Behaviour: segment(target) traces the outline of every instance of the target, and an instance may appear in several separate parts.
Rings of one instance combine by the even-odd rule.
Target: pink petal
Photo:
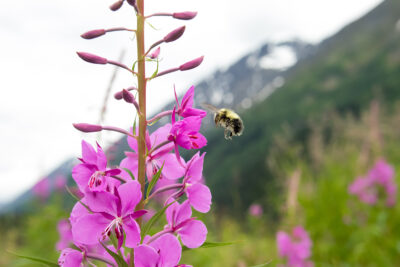
[[[192,183],[197,182],[202,179],[203,166],[205,153],[203,153],[200,157],[198,152],[197,154],[195,154],[189,164],[188,163],[189,167],[186,176],[188,180],[187,181],[187,182]]]
[[[197,149],[199,149],[207,145],[207,139],[200,133],[194,133],[196,134],[191,134],[195,136],[195,138],[191,138],[192,148]]]
[[[124,218],[124,225],[123,227],[126,234],[125,246],[129,247],[130,248],[135,248],[138,244],[140,241],[140,228],[136,221],[130,218],[126,217],[126,223]]]
[[[183,98],[182,99],[181,105],[181,109],[185,109],[193,106],[194,88],[194,86],[191,86],[185,94]]]
[[[59,266],[64,267],[78,267],[82,266],[83,256],[81,252],[70,248],[67,248],[62,251],[58,260],[58,262]]]
[[[85,163],[89,163],[95,165],[97,164],[97,154],[93,147],[88,143],[85,141],[83,139],[81,144],[82,146],[82,157],[85,162]]]
[[[114,195],[108,192],[102,191],[104,192],[88,192],[85,196],[86,202],[90,209],[94,212],[104,212],[113,216],[116,217],[118,216],[117,212],[117,208],[118,198]]]
[[[140,184],[136,181],[135,180],[131,180],[131,181],[121,185],[117,189],[120,197],[121,203],[121,216],[125,216],[125,215],[133,213],[137,204],[139,203],[142,197],[141,188]]]
[[[151,134],[150,138],[151,142],[151,147],[155,147],[163,142],[167,141],[167,138],[172,127],[173,126],[169,123],[159,128]],[[173,149],[173,145],[165,145],[171,148],[169,149],[171,150]]]
[[[105,170],[107,166],[107,159],[105,154],[103,150],[99,144],[97,144],[97,161],[96,165],[98,166],[99,170]]]
[[[75,166],[74,167],[72,171],[72,176],[73,178],[77,184],[81,192],[85,192],[88,186],[88,182],[91,176],[97,169],[94,165],[88,164],[79,164]]]
[[[187,117],[194,116],[198,116],[202,118],[204,118],[207,114],[207,112],[203,110],[199,109],[191,108],[187,108],[183,110],[183,112],[179,115],[186,118]]]
[[[189,248],[196,248],[200,246],[205,242],[207,235],[207,229],[205,225],[202,221],[196,220],[192,220],[182,228],[179,232],[179,234],[181,238],[183,244]]]
[[[160,257],[159,261],[158,266],[174,266],[178,264],[180,260],[182,248],[179,242],[175,236],[171,234],[165,234],[151,243],[150,245],[157,251],[159,251]]]
[[[160,169],[162,165],[164,162],[164,165],[162,173],[164,178],[169,179],[177,179],[183,176],[185,172],[185,170],[182,166],[182,165],[177,162],[177,159],[175,154],[169,153],[157,159],[157,164]],[[181,159],[182,161],[183,163],[183,159]]]
[[[175,219],[174,217],[175,225],[176,225],[190,218],[192,214],[191,206],[190,205],[189,200],[187,200],[182,203],[182,204],[178,206],[176,211],[175,214]]]
[[[86,215],[90,214],[88,210],[79,202],[77,202],[74,206],[71,212],[69,220],[70,220],[71,224],[73,224],[77,222],[80,218]],[[84,198],[80,201],[85,204],[86,204],[86,200]]]
[[[200,212],[205,213],[206,213],[210,210],[211,200],[212,197],[209,188],[202,184],[198,183],[187,187],[186,191],[189,201],[193,208]]]
[[[173,202],[166,210],[166,216],[167,222],[170,226],[174,225],[175,217],[175,215],[180,206],[178,202]]]
[[[106,228],[111,221],[100,214],[90,214],[80,218],[76,223],[72,225],[72,232],[74,241],[79,243],[91,245],[97,244],[102,238],[102,233]]]
[[[128,181],[132,180],[131,176],[123,169],[125,168],[129,169],[135,177],[137,180],[138,174],[138,155],[135,153],[126,153],[127,155],[127,157],[122,160],[120,164],[121,172],[120,176],[121,175],[126,181]]]
[[[135,267],[156,267],[160,257],[156,250],[152,247],[145,245],[140,245],[134,249],[134,263]]]
[[[128,136],[127,139],[128,144],[132,150],[136,152],[137,153],[138,153],[138,149],[137,140],[135,138]],[[132,133],[133,132],[133,128],[130,128],[130,132]],[[136,133],[138,133],[138,127],[136,130]]]

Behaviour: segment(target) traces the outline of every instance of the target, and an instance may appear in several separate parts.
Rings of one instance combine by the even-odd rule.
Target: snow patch
[[[270,53],[261,58],[259,64],[261,68],[268,69],[274,69],[285,70],[294,65],[297,61],[297,57],[295,53],[291,47],[289,46],[276,46],[274,47],[273,47]]]

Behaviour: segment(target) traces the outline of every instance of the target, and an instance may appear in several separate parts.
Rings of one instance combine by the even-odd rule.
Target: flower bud
[[[118,100],[121,100],[123,97],[123,91],[118,91],[120,92],[116,92],[114,95],[114,98]],[[130,87],[129,87],[125,89],[122,90],[125,90],[129,91],[136,90],[137,90],[137,88],[132,86]]]
[[[183,20],[189,20],[194,18],[197,14],[197,12],[186,11],[186,12],[173,13],[173,15],[172,13],[173,18]]]
[[[197,67],[202,63],[204,56],[202,56],[200,57],[195,59],[181,65],[179,68],[180,71],[184,71],[192,69]]]
[[[102,130],[102,126],[98,125],[83,123],[73,123],[74,128],[75,128],[80,131],[85,132],[98,132]]]
[[[123,89],[122,92],[122,96],[125,101],[129,103],[133,103],[136,102],[134,97],[132,93],[131,93],[125,89]]]
[[[168,43],[176,40],[182,36],[185,30],[185,26],[183,26],[174,30],[168,34],[163,38],[164,42]]]
[[[89,31],[81,35],[82,38],[87,39],[91,39],[96,38],[105,34],[107,32],[103,29],[99,29],[95,30]]]
[[[78,56],[82,59],[90,63],[97,64],[107,64],[108,62],[108,60],[106,58],[100,57],[96,55],[84,52],[77,52]]]
[[[160,53],[160,47],[158,47],[154,52],[149,55],[149,56],[151,59],[155,59],[158,58],[158,57]]]
[[[122,5],[124,0],[120,0],[116,2],[109,7],[112,11],[116,11],[121,8]]]

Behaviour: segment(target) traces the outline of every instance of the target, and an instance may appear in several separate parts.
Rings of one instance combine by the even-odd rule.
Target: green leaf
[[[238,242],[204,242],[203,245],[197,248],[209,248],[225,246],[233,245],[234,244]],[[183,246],[182,251],[193,250],[191,249],[190,249],[185,246]]]
[[[114,252],[107,248],[107,246],[105,246],[101,241],[100,243],[109,254],[111,255],[118,265],[118,267],[128,267],[128,265],[123,258]]]
[[[156,69],[150,78],[151,79],[155,78],[157,76],[159,67],[159,62],[157,59],[157,65]]]
[[[78,197],[73,194],[68,186],[65,186],[68,193],[77,201],[83,206],[91,213],[93,213],[90,208],[81,201]]]
[[[156,120],[152,122],[147,124],[149,126],[151,126],[158,122],[160,119],[156,119]]]
[[[124,170],[131,176],[132,180],[136,180],[133,174],[130,170],[126,168],[121,168]]]
[[[143,239],[145,236],[149,231],[154,224],[155,223],[158,221],[165,212],[167,208],[175,202],[176,202],[176,200],[163,207],[163,209],[162,209],[155,214],[153,216],[143,227],[141,231],[141,239],[143,242]]]
[[[201,248],[208,248],[217,247],[233,245],[234,244],[238,242],[204,242],[202,246],[198,247]]]
[[[43,259],[35,257],[20,255],[19,255],[15,253],[7,251],[9,252],[9,253],[14,255],[20,258],[26,259],[32,261],[41,263],[47,266],[55,267],[59,267],[59,265],[50,261]]]
[[[137,62],[136,60],[133,64],[131,69],[132,69],[133,72],[135,68],[135,67],[137,63]]]
[[[151,191],[156,184],[159,179],[161,176],[162,171],[165,161],[164,161],[161,167],[158,171],[152,178],[151,182],[150,182],[148,187],[147,189],[146,196],[146,200],[149,196]]]
[[[149,23],[147,19],[146,22],[149,26],[155,30],[159,31],[158,30],[158,29],[150,23]]]

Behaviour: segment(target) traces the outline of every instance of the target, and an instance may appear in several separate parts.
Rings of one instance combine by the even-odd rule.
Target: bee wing
[[[201,106],[206,109],[212,112],[218,113],[217,112],[220,110],[214,106],[210,104],[204,103],[202,103]]]

